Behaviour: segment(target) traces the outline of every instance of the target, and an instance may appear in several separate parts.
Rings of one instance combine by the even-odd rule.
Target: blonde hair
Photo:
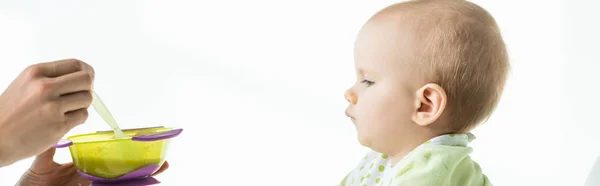
[[[409,19],[414,27],[415,39],[415,56],[419,56],[413,61],[422,65],[427,75],[428,80],[441,86],[446,92],[448,98],[445,113],[456,125],[451,125],[453,132],[466,132],[488,119],[497,106],[504,88],[510,66],[506,48],[498,26],[493,17],[485,10],[476,4],[462,0],[417,0],[397,4],[387,8],[399,7],[402,11],[411,15]]]

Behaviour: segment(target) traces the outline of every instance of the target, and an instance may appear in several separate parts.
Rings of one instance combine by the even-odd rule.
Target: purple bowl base
[[[152,177],[147,177],[140,179],[132,180],[117,182],[107,183],[103,183],[91,182],[93,183],[89,186],[143,186],[154,185],[160,183],[159,181]]]
[[[125,181],[112,183],[99,183],[93,182],[88,186],[143,186],[154,185],[160,183],[159,181],[152,177],[148,177],[146,178],[134,180]],[[81,184],[79,184],[79,186],[84,186]]]
[[[115,179],[108,179],[102,178],[87,174],[78,170],[78,173],[83,177],[93,182],[92,185],[95,186],[115,186],[128,185],[135,186],[150,185],[160,183],[159,181],[149,176],[159,169],[159,165],[149,165]]]

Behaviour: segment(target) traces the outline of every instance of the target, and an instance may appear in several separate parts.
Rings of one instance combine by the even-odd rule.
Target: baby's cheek
[[[391,118],[398,117],[399,114],[405,115],[404,112],[405,108],[404,110],[401,104],[390,101],[382,101],[375,104],[371,105],[370,113],[370,117],[376,118],[382,120],[388,120]]]
[[[379,108],[378,108],[376,113],[372,114],[377,116],[375,117],[377,122],[383,130],[390,132],[401,129],[405,124],[411,120],[412,110],[410,105],[402,103],[389,101],[391,102],[387,102],[381,103]]]

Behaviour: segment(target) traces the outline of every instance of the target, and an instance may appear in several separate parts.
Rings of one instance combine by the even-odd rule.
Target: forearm
[[[12,130],[8,126],[7,124],[11,123],[6,116],[7,110],[4,103],[6,101],[0,97],[0,168],[6,166],[7,166],[15,162],[14,157],[14,149],[13,149],[11,144],[13,143],[10,134]]]
[[[0,168],[6,166],[7,166],[13,163],[12,161],[12,157],[10,157],[11,152],[8,152],[7,147],[6,149],[5,144],[4,146],[0,140]]]
[[[15,155],[16,154],[11,146],[9,142],[9,140],[5,134],[0,131],[0,141],[0,167],[2,167],[10,165],[16,162]]]

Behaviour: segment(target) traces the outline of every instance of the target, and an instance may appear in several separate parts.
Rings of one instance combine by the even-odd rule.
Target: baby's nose
[[[355,103],[356,105],[357,99],[356,93],[352,90],[352,89],[348,89],[345,93],[344,96],[349,103],[354,105]]]

